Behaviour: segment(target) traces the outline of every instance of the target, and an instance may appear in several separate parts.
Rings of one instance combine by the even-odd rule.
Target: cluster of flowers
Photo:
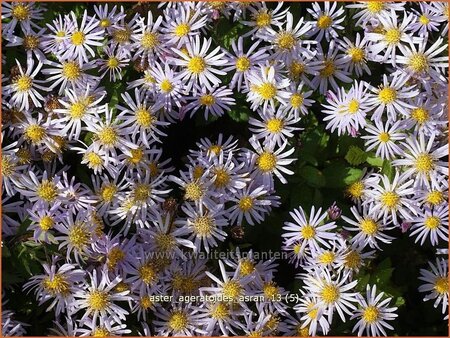
[[[131,315],[142,323],[142,335],[303,335],[328,334],[335,309],[344,322],[346,314],[358,319],[353,331],[375,335],[385,334],[396,309],[372,286],[367,285],[367,299],[355,290],[354,274],[376,251],[363,252],[366,246],[379,249],[378,242],[389,243],[394,239],[382,232],[401,225],[398,216],[413,224],[411,234],[423,242],[429,237],[433,245],[448,238],[446,194],[447,164],[438,160],[446,155],[446,57],[439,56],[447,47],[442,38],[430,42],[431,33],[448,31],[448,5],[443,3],[419,3],[417,10],[407,9],[404,3],[364,2],[356,4],[314,3],[308,10],[312,20],[301,19],[296,22],[285,4],[222,2],[178,2],[159,5],[163,13],[155,18],[150,10],[142,14],[106,5],[94,6],[94,13],[60,15],[45,27],[39,26],[44,10],[43,4],[7,2],[2,3],[3,35],[7,47],[24,52],[26,63],[18,61],[2,79],[2,114],[3,237],[15,236],[21,223],[27,220],[35,242],[45,245],[57,245],[58,251],[43,264],[44,274],[34,276],[23,287],[56,314],[54,335],[120,335],[132,333],[126,322]],[[309,98],[315,91],[328,97],[325,109],[327,128],[342,134],[367,133],[367,151],[377,147],[377,157],[394,160],[395,180],[371,171],[347,190],[357,205],[351,210],[356,220],[342,217],[357,234],[347,238],[337,231],[333,215],[313,208],[308,218],[301,207],[292,213],[295,223],[286,223],[284,249],[290,252],[293,263],[307,272],[298,275],[305,285],[293,314],[289,313],[288,292],[275,282],[277,264],[272,260],[254,259],[252,251],[244,253],[237,248],[230,259],[219,260],[219,276],[210,271],[215,262],[195,258],[196,253],[215,250],[236,225],[260,223],[281,202],[275,191],[275,180],[285,183],[295,149],[288,142],[301,129],[296,126],[314,101]],[[233,136],[202,140],[189,152],[187,167],[176,175],[170,159],[163,160],[162,144],[167,126],[203,110],[205,118],[221,116],[235,104],[234,93],[244,93],[255,117],[250,118],[250,148],[241,147]],[[439,259],[431,272],[424,270],[422,290],[447,309],[447,261]],[[208,32],[222,15],[250,28],[232,43],[230,51],[214,44]],[[347,90],[337,83],[350,83],[370,70],[370,62],[385,62],[390,74],[379,88],[358,80]],[[120,81],[131,64],[140,77],[129,82],[116,107],[105,104],[108,86]],[[67,154],[76,152],[82,156],[81,164],[92,171],[92,183],[82,183],[69,176],[72,168],[64,163]],[[363,39],[342,37],[346,8],[356,13],[347,19],[362,29]],[[10,312],[3,312],[3,334],[24,334],[24,325],[13,320]],[[217,300],[179,302],[178,296],[216,296]],[[154,301],[154,295],[171,295],[173,300],[167,303]],[[222,83],[228,72],[234,72],[229,83]],[[242,296],[255,296],[256,302],[243,300]],[[182,190],[181,203],[172,197]]]

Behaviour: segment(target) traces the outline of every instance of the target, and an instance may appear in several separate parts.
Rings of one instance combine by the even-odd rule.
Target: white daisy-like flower
[[[46,28],[39,29],[39,31],[35,31],[30,24],[26,24],[22,29],[23,37],[19,37],[11,34],[6,34],[5,39],[10,42],[5,46],[8,47],[21,46],[25,49],[27,56],[27,63],[32,62],[33,54],[40,63],[46,63],[47,59],[45,55],[42,51],[44,48],[43,42],[44,40]]]
[[[424,301],[434,300],[434,308],[438,307],[442,302],[442,313],[448,312],[448,296],[449,292],[448,277],[448,262],[446,259],[442,259],[436,258],[434,265],[432,261],[428,261],[429,269],[420,269],[420,275],[419,279],[424,282],[419,288],[419,292],[425,292],[428,294],[424,296]]]
[[[440,239],[448,243],[448,214],[449,210],[448,205],[441,205],[431,209],[426,207],[425,209],[419,211],[418,216],[411,219],[412,225],[410,229],[410,236],[416,236],[415,242],[419,242],[422,246],[428,238],[433,246],[438,245]]]
[[[42,45],[45,53],[53,53],[59,58],[61,57],[62,53],[64,53],[68,44],[68,37],[70,33],[73,29],[74,22],[67,17],[67,15],[63,16],[62,17],[60,13],[57,18],[52,20],[52,24],[47,23],[46,26],[51,31],[43,36]]]
[[[311,99],[307,99],[312,95],[313,91],[311,90],[304,90],[305,82],[301,81],[297,84],[296,82],[292,82],[289,88],[290,95],[287,103],[282,109],[288,113],[289,115],[293,114],[296,118],[302,115],[308,115],[308,109],[315,101]]]
[[[444,15],[437,15],[433,11],[433,7],[428,4],[424,2],[420,2],[419,5],[420,10],[418,11],[412,7],[410,10],[416,14],[416,21],[411,24],[413,33],[417,33],[421,36],[427,37],[430,34],[434,32],[438,32],[439,30],[440,23],[446,20]]]
[[[168,309],[162,306],[158,306],[155,314],[156,318],[152,322],[154,325],[156,335],[167,336],[171,335],[176,336],[185,336],[206,335],[206,331],[202,330],[199,326],[200,322],[200,315],[193,310],[192,302],[187,303],[181,302],[179,303],[175,303]]]
[[[12,104],[17,105],[18,109],[23,110],[23,109],[28,110],[30,107],[30,99],[35,107],[41,107],[44,100],[44,97],[39,93],[38,89],[42,91],[49,91],[48,87],[42,86],[45,81],[34,79],[39,73],[43,65],[40,61],[35,65],[32,57],[27,65],[26,71],[24,71],[17,59],[16,62],[20,73],[11,79],[11,84],[4,87],[3,88],[4,93],[8,95],[12,95],[10,100]]]
[[[244,52],[243,44],[244,40],[242,36],[240,36],[237,41],[233,40],[232,45],[233,54],[226,52],[227,62],[232,65],[224,67],[223,71],[227,72],[235,70],[233,77],[228,85],[230,89],[238,88],[237,89],[239,93],[243,87],[249,90],[249,85],[248,76],[252,69],[258,64],[262,64],[268,60],[269,55],[266,48],[260,46],[260,41],[258,40],[250,46],[247,52]]]
[[[313,18],[314,30],[308,34],[314,36],[315,34],[314,40],[318,41],[318,42],[322,41],[323,37],[328,41],[337,38],[339,35],[336,30],[342,30],[345,28],[340,25],[345,19],[345,10],[341,7],[337,8],[339,2],[330,2],[326,1],[324,3],[324,7],[323,11],[318,2],[312,3],[312,9],[308,8],[307,10]]]
[[[269,107],[265,110],[258,108],[258,112],[262,121],[261,121],[250,116],[249,123],[249,129],[257,140],[262,139],[266,142],[275,142],[280,147],[290,138],[294,136],[293,132],[301,129],[293,126],[299,122],[300,118],[294,114],[289,114],[286,110],[278,109],[275,113]]]
[[[33,2],[4,2],[1,6],[2,20],[8,18],[12,19],[8,22],[3,24],[1,29],[5,32],[11,32],[15,30],[17,24],[21,24],[20,25],[23,30],[26,25],[38,26],[32,22],[37,21],[43,19],[43,14],[45,7],[41,4],[37,5]]]
[[[268,9],[266,2],[255,3],[255,7],[249,7],[251,21],[242,21],[242,24],[252,27],[250,31],[243,35],[244,38],[248,36],[255,36],[257,37],[260,33],[264,33],[267,29],[273,26],[280,27],[285,18],[285,17],[289,10],[289,8],[282,9],[284,2],[278,3],[275,9]]]
[[[365,329],[367,336],[379,336],[382,334],[386,336],[385,328],[392,330],[394,329],[387,321],[395,320],[398,315],[394,313],[397,309],[397,307],[389,307],[389,304],[392,298],[387,298],[382,301],[384,293],[382,292],[377,295],[376,289],[376,285],[371,286],[367,284],[366,291],[366,299],[361,294],[357,294],[357,298],[360,303],[361,309],[357,309],[350,319],[359,318],[352,331],[353,332],[357,332],[358,336],[362,336]]]
[[[425,136],[422,132],[417,135],[412,135],[404,140],[407,142],[402,142],[403,151],[400,153],[403,158],[395,159],[392,163],[393,166],[405,166],[406,169],[403,175],[410,177],[414,176],[417,184],[419,184],[426,180],[429,180],[431,176],[439,174],[448,175],[448,162],[441,160],[448,156],[448,143],[440,145],[435,142],[436,137],[435,134],[430,135],[428,140],[425,140]]]
[[[380,23],[379,17],[385,17],[390,15],[392,10],[397,11],[403,11],[404,9],[405,3],[390,2],[384,1],[358,1],[358,3],[345,5],[348,8],[352,8],[357,9],[356,13],[354,14],[353,19],[358,19],[355,24],[355,26],[359,26],[366,27],[369,22],[373,22]]]
[[[396,169],[394,178],[391,183],[389,179],[386,175],[377,174],[381,180],[381,184],[378,183],[371,186],[365,191],[369,198],[362,205],[371,204],[370,213],[374,214],[378,213],[383,216],[383,221],[387,222],[390,215],[395,226],[399,224],[398,216],[400,215],[405,219],[411,219],[413,215],[417,214],[417,208],[413,201],[407,196],[414,194],[414,187],[413,189],[414,180],[407,175],[401,175]]]
[[[121,6],[119,10],[116,5],[110,9],[108,3],[104,5],[94,5],[94,11],[96,15],[96,20],[98,25],[101,29],[105,30],[109,33],[112,33],[113,29],[112,28],[119,22],[124,19],[126,15],[123,7]]]
[[[322,119],[327,122],[326,128],[331,130],[332,133],[337,129],[337,135],[346,134],[352,134],[358,131],[366,125],[366,114],[371,110],[365,100],[366,96],[367,88],[365,88],[364,82],[356,82],[347,93],[343,87],[337,91],[337,95],[333,92],[329,91],[327,97],[327,104],[321,104],[325,108],[322,112],[328,115]]]
[[[351,310],[356,310],[356,307],[353,303],[358,303],[357,293],[351,291],[357,284],[357,280],[351,282],[350,273],[340,274],[333,276],[331,274],[327,269],[319,270],[317,269],[314,273],[308,274],[304,280],[306,290],[308,291],[307,296],[313,297],[318,300],[318,304],[322,311],[326,311],[329,323],[331,323],[333,318],[333,314],[336,309],[342,321],[346,322],[345,314],[349,315],[353,314]]]
[[[302,253],[307,246],[312,250],[319,250],[320,245],[330,248],[329,241],[336,239],[337,233],[330,231],[336,228],[336,225],[334,221],[330,222],[324,222],[327,217],[327,212],[322,212],[321,207],[316,211],[314,206],[312,206],[311,211],[308,218],[301,206],[289,213],[296,223],[289,222],[285,222],[283,228],[286,232],[282,234],[282,238],[286,238],[286,244],[288,245],[298,241],[301,245],[299,249]]]
[[[87,282],[84,288],[73,295],[78,300],[75,300],[73,305],[76,312],[85,309],[85,311],[81,319],[81,322],[86,321],[90,316],[93,323],[97,323],[98,318],[100,325],[102,325],[112,319],[114,321],[119,324],[124,320],[129,313],[121,307],[114,303],[120,301],[128,301],[132,299],[128,295],[130,290],[117,292],[117,290],[113,290],[121,281],[121,277],[116,277],[113,281],[109,278],[108,273],[104,270],[100,270],[94,269],[89,275],[91,283]]]
[[[250,86],[247,95],[247,100],[252,102],[251,109],[256,110],[260,105],[266,110],[269,103],[274,111],[275,109],[275,100],[285,106],[290,95],[284,90],[290,85],[290,80],[286,78],[276,79],[275,68],[272,66],[267,67],[263,65],[260,65],[259,69],[255,70],[249,74],[248,79]]]
[[[415,87],[415,85],[407,86],[408,77],[403,74],[394,74],[390,80],[386,74],[383,74],[383,84],[378,88],[376,88],[367,83],[368,88],[372,93],[369,94],[366,100],[368,106],[374,110],[371,120],[380,120],[385,110],[389,119],[394,122],[399,118],[398,114],[407,115],[407,109],[415,108],[406,100],[418,96],[419,92]]]
[[[189,112],[190,110],[190,116],[192,117],[198,109],[204,109],[204,117],[206,121],[210,115],[215,117],[219,117],[225,114],[225,112],[230,110],[232,105],[235,105],[235,100],[232,96],[234,92],[227,87],[223,86],[224,87],[216,87],[210,90],[204,87],[198,88],[194,90],[195,96],[186,97],[187,101],[192,101],[187,105],[185,109]]]
[[[327,52],[324,52],[320,44],[317,45],[317,52],[315,61],[320,62],[320,67],[318,70],[318,76],[315,76],[311,82],[312,88],[315,89],[319,88],[319,92],[324,95],[326,94],[329,84],[337,91],[340,87],[335,80],[337,79],[345,83],[351,83],[353,80],[349,77],[350,73],[344,70],[349,61],[345,54],[338,54],[339,50],[334,40],[331,40]]]
[[[367,64],[368,58],[368,53],[367,46],[368,42],[365,36],[361,39],[360,33],[356,33],[355,41],[353,42],[344,36],[341,42],[339,47],[346,53],[346,57],[349,61],[344,69],[346,71],[354,73],[359,77],[366,73],[371,76],[371,71]]]
[[[180,74],[176,73],[168,63],[164,63],[164,69],[157,61],[150,71],[150,74],[154,77],[155,81],[155,86],[158,92],[156,96],[156,101],[159,101],[163,103],[165,109],[170,113],[172,110],[172,106],[175,105],[179,108],[181,108],[185,101],[184,95],[184,83],[181,79]]]
[[[201,86],[205,86],[208,90],[212,90],[213,87],[219,85],[222,81],[215,75],[225,75],[225,72],[216,68],[217,67],[223,66],[228,62],[223,57],[225,53],[219,53],[220,47],[215,48],[213,51],[207,54],[212,42],[211,38],[208,39],[204,38],[202,46],[201,44],[199,35],[189,41],[186,45],[187,52],[186,54],[179,50],[172,47],[172,51],[180,57],[178,58],[170,58],[170,61],[177,65],[182,66],[183,70],[181,73],[182,79],[187,80],[186,90],[191,90],[194,85],[197,84]]]
[[[289,144],[286,140],[282,146],[275,150],[276,145],[275,142],[269,142],[263,145],[262,146],[253,136],[249,141],[253,148],[255,149],[256,153],[251,152],[250,166],[254,168],[252,175],[252,177],[261,176],[265,186],[269,189],[272,189],[274,184],[273,179],[273,173],[285,185],[287,181],[282,174],[293,175],[294,172],[284,167],[295,161],[297,159],[287,157],[293,154],[295,150],[295,147],[285,151],[286,146]]]
[[[327,335],[330,329],[330,325],[324,313],[324,309],[319,302],[318,298],[306,296],[304,290],[300,289],[301,297],[299,303],[294,306],[295,311],[300,314],[302,323],[299,327],[308,329],[308,333],[312,336],[316,336],[319,329],[322,334]]]
[[[389,245],[395,237],[386,235],[383,231],[390,230],[396,227],[394,226],[390,226],[384,222],[381,222],[381,216],[374,217],[369,214],[369,209],[366,207],[362,209],[362,216],[357,208],[354,206],[350,208],[355,220],[353,220],[343,215],[340,217],[351,226],[344,227],[344,229],[352,232],[357,231],[356,235],[349,241],[352,243],[357,243],[358,245],[365,246],[368,244],[371,248],[376,248],[381,250],[377,242],[381,242]]]
[[[402,149],[395,143],[405,139],[406,135],[404,128],[403,122],[400,120],[392,124],[389,122],[383,123],[380,119],[375,119],[375,125],[369,124],[365,127],[364,131],[368,134],[360,137],[365,140],[365,147],[366,151],[370,151],[376,148],[375,156],[389,160],[397,156],[402,153]]]
[[[223,205],[216,205],[213,207],[207,209],[201,204],[195,208],[186,203],[182,205],[182,210],[186,215],[186,219],[180,219],[175,221],[175,223],[188,228],[192,232],[188,239],[190,241],[195,244],[195,251],[199,252],[203,247],[207,253],[213,248],[218,246],[218,242],[223,242],[227,236],[227,233],[222,228],[228,225],[228,221],[224,217],[225,213],[223,210]]]
[[[98,61],[100,65],[100,71],[103,71],[100,76],[103,78],[108,72],[110,81],[115,82],[118,80],[122,80],[122,68],[126,67],[130,60],[125,54],[120,54],[114,51],[114,49],[109,46],[103,49],[107,57]]]
[[[411,24],[414,19],[414,14],[404,12],[403,18],[400,24],[398,22],[398,17],[394,9],[391,9],[389,15],[380,15],[378,18],[383,28],[383,31],[379,33],[373,32],[366,33],[365,35],[368,41],[372,42],[368,47],[371,60],[379,62],[390,62],[394,67],[396,64],[396,54],[400,45],[406,43],[410,43],[410,44],[419,42],[422,38],[414,37],[411,32]],[[383,53],[385,55],[379,55]]]
[[[64,54],[63,52],[60,57],[64,60],[76,60],[81,65],[89,60],[87,52],[89,53],[92,58],[95,57],[95,52],[93,48],[102,46],[102,42],[99,42],[104,39],[104,32],[98,29],[97,22],[94,17],[88,20],[87,10],[85,10],[83,14],[81,23],[79,26],[74,12],[70,12],[71,17],[73,24],[72,29],[73,29],[67,39],[67,43]]]

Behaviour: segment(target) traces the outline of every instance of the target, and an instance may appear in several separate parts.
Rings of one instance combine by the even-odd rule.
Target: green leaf
[[[306,166],[300,169],[300,175],[305,179],[306,183],[313,187],[315,187],[319,188],[325,186],[326,182],[326,181],[325,177],[321,171],[314,167],[310,166]]]
[[[372,156],[367,156],[366,161],[366,162],[372,166],[377,167],[382,167],[384,162],[380,157]]]
[[[342,162],[331,162],[323,171],[323,173],[326,178],[327,188],[342,188],[355,182],[360,178],[362,174],[362,170],[357,168],[348,167]]]
[[[352,145],[345,156],[345,158],[349,164],[357,166],[365,162],[367,158],[367,154],[363,150],[356,146]]]
[[[395,171],[390,161],[386,160],[384,160],[384,162],[382,166],[381,172],[386,175],[389,179],[391,181],[393,180],[395,173]]]

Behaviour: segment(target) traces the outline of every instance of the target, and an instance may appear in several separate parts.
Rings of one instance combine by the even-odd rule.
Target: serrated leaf
[[[345,156],[346,161],[350,164],[356,166],[361,164],[365,162],[367,158],[367,154],[363,150],[356,146],[352,145],[347,152]]]
[[[377,167],[382,167],[384,162],[380,157],[373,156],[369,156],[366,158],[366,162],[372,166]]]

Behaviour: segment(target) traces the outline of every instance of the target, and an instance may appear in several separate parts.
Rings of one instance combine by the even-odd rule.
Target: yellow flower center
[[[222,292],[225,297],[230,298],[233,300],[235,300],[242,294],[243,290],[243,288],[239,282],[231,280],[229,280],[223,284],[223,290]]]
[[[271,300],[276,299],[279,294],[279,291],[277,285],[274,283],[276,282],[270,281],[272,282],[265,283],[263,286],[263,293],[265,297],[267,300]]]
[[[140,305],[142,309],[146,310],[150,308],[153,304],[153,302],[151,300],[149,295],[147,295],[140,298]]]
[[[150,262],[149,262],[139,267],[138,271],[140,278],[144,283],[148,285],[151,284],[157,280],[157,271],[155,265]]]
[[[85,223],[76,223],[69,231],[68,238],[70,242],[76,249],[80,250],[84,248],[89,242],[90,238],[90,234],[85,230],[87,230],[84,224]]]
[[[113,184],[105,184],[100,190],[100,197],[103,201],[107,202],[111,202],[116,194],[117,190],[117,186],[116,186]]]
[[[111,333],[104,327],[96,327],[93,332],[92,335],[94,337],[106,337],[111,336]]]
[[[219,145],[212,145],[208,148],[208,152],[211,152],[215,154],[215,155],[219,155],[222,149],[223,148]]]
[[[111,24],[110,20],[107,18],[103,18],[105,19],[100,20],[100,27],[105,28],[109,27]]]
[[[286,32],[284,32],[279,34],[276,40],[276,43],[279,48],[285,50],[291,50],[295,45],[297,41],[296,40],[292,33]]]
[[[325,29],[329,28],[332,24],[333,21],[331,17],[327,15],[323,15],[319,17],[317,21],[317,27],[321,29]]]
[[[43,231],[47,231],[54,227],[54,222],[53,218],[47,215],[40,219],[39,224],[40,227]]]
[[[72,44],[76,46],[82,45],[85,41],[85,35],[84,33],[80,31],[77,31],[73,33],[71,37]]]
[[[69,114],[72,119],[81,119],[85,114],[87,109],[87,105],[83,102],[76,102],[72,104],[69,109]]]
[[[137,124],[143,127],[148,128],[152,125],[155,120],[155,118],[148,109],[144,108],[140,108],[135,112],[135,116]]]
[[[222,168],[217,168],[213,170],[213,173],[216,177],[214,184],[217,188],[221,188],[226,186],[230,181],[230,176],[226,170]]]
[[[397,97],[397,93],[395,89],[390,87],[384,87],[379,91],[378,96],[379,100],[384,104],[390,104],[395,101]]]
[[[159,45],[160,43],[158,34],[153,32],[145,32],[142,37],[141,40],[141,44],[144,49],[152,49]]]
[[[415,72],[418,73],[422,73],[428,71],[429,67],[429,63],[428,59],[424,54],[420,53],[416,53],[409,58],[408,63],[409,67]]]
[[[38,185],[36,193],[43,200],[48,202],[52,202],[57,196],[58,194],[58,190],[56,186],[52,181],[44,180]]]
[[[401,31],[397,28],[393,28],[389,29],[385,32],[384,37],[385,41],[389,44],[391,44],[395,45],[399,43],[402,35]]]
[[[23,45],[26,50],[33,50],[37,48],[38,48],[40,40],[39,41],[39,37],[31,35],[27,35],[29,36],[25,36],[23,40]]]
[[[426,25],[430,23],[430,19],[426,16],[423,14],[419,17],[418,21],[423,25]]]
[[[66,296],[69,294],[70,290],[70,285],[65,276],[61,274],[58,273],[53,276],[53,280],[49,277],[45,277],[43,280],[42,284],[43,288],[53,296],[60,295]]]
[[[56,34],[56,36],[61,38],[66,36],[66,32],[64,31],[58,31]]]
[[[330,251],[326,251],[320,255],[318,260],[319,260],[320,263],[328,265],[329,264],[333,263],[335,259],[335,254],[332,252]]]
[[[290,99],[290,102],[293,108],[299,108],[303,103],[304,99],[303,95],[302,95],[298,93],[293,93]]]
[[[104,310],[108,307],[110,302],[109,299],[110,297],[108,293],[103,291],[95,290],[91,292],[90,293],[87,299],[90,309],[94,310],[95,311],[100,311]]]
[[[119,137],[117,132],[113,127],[109,126],[104,128],[97,134],[99,140],[103,145],[108,146],[114,146],[117,142]]]
[[[261,86],[257,87],[257,92],[264,100],[268,100],[272,99],[276,96],[277,92],[277,90],[276,86],[270,83],[263,83]]]
[[[187,67],[190,72],[194,74],[199,74],[205,71],[206,67],[206,63],[204,59],[202,57],[198,56],[193,56],[189,61]]]
[[[333,61],[334,60],[325,60],[324,62],[324,66],[320,71],[320,76],[323,77],[328,77],[332,76],[335,72],[335,65]]]
[[[378,225],[374,220],[369,218],[365,218],[360,222],[359,226],[362,232],[367,235],[372,236],[376,234],[378,230]]]
[[[351,58],[352,62],[357,63],[364,61],[365,55],[365,53],[363,49],[356,47],[352,47],[347,50],[347,56],[348,54]]]
[[[444,202],[445,198],[444,199],[444,194],[440,191],[435,190],[428,193],[425,200],[426,202],[435,206],[440,204]]]
[[[113,40],[119,43],[119,44],[123,44],[129,41],[131,37],[131,30],[128,28],[123,29],[115,30],[113,33]]]
[[[386,207],[390,209],[395,209],[399,204],[400,199],[399,195],[392,191],[387,191],[382,194],[380,199],[382,204]]]
[[[190,27],[189,25],[185,23],[182,23],[175,27],[174,34],[178,37],[182,37],[187,35],[190,31]]]
[[[243,72],[249,69],[251,64],[249,58],[245,56],[241,56],[236,59],[236,63],[235,64],[237,71],[242,72]]]
[[[271,23],[272,18],[271,14],[270,14],[266,12],[262,12],[258,13],[255,19],[256,25],[259,28],[263,28],[269,26]]]
[[[305,69],[305,65],[302,63],[294,60],[290,65],[289,69],[289,73],[291,78],[296,81],[299,80]]]
[[[429,111],[426,109],[422,107],[420,107],[413,109],[411,112],[411,117],[416,120],[419,124],[422,124],[428,121],[429,119]]]
[[[176,245],[177,244],[175,240],[172,235],[168,234],[160,233],[156,235],[155,240],[157,246],[160,251],[166,252],[172,250]]]
[[[382,1],[369,1],[367,2],[366,3],[367,9],[373,14],[378,13],[383,10],[385,5],[384,4]]]
[[[369,306],[363,310],[362,318],[366,323],[371,324],[377,321],[379,317],[379,310],[374,306]]]
[[[378,138],[381,142],[386,143],[390,141],[390,134],[386,132],[383,132],[378,135]]]
[[[38,143],[42,141],[45,137],[46,136],[46,132],[44,128],[36,124],[31,124],[26,128],[25,133],[25,138],[29,140],[33,143]]]
[[[193,222],[193,227],[194,231],[197,235],[201,237],[205,237],[211,234],[213,229],[215,225],[213,220],[211,217],[205,216],[198,216]]]
[[[163,79],[165,80],[161,81],[160,86],[161,91],[165,93],[168,93],[172,91],[174,87],[171,82],[167,79]]]
[[[133,190],[133,193],[134,201],[139,202],[144,202],[150,197],[151,193],[151,189],[150,185],[143,183],[140,183],[136,184]]]
[[[180,311],[176,311],[171,314],[171,315],[168,321],[168,325],[173,331],[177,332],[186,329],[188,325],[188,318],[186,314],[184,312]]]
[[[282,131],[284,124],[283,120],[276,118],[272,118],[267,121],[267,130],[272,133],[277,134],[275,133],[279,133]]]
[[[214,96],[210,94],[205,94],[207,95],[202,95],[199,100],[201,105],[208,106],[208,107],[213,105],[215,104],[215,100]]]
[[[315,236],[316,232],[314,227],[308,224],[308,225],[303,226],[301,230],[301,234],[304,239],[311,239]]]
[[[3,176],[7,177],[14,173],[16,165],[12,162],[10,157],[8,155],[8,157],[4,155],[2,156],[1,165],[1,171]]]
[[[351,250],[345,257],[344,265],[348,268],[350,269],[354,269],[358,268],[361,264],[361,258],[360,254],[357,251]]]
[[[87,152],[84,157],[87,161],[88,162],[88,166],[92,168],[97,167],[99,167],[103,165],[103,161],[102,157],[98,154],[93,152]]]
[[[349,186],[346,191],[349,196],[353,198],[358,199],[362,197],[364,188],[365,188],[363,182],[361,181],[357,181]]]
[[[358,112],[360,105],[359,101],[355,99],[351,99],[348,105],[348,112],[351,114],[356,114],[354,113]]]
[[[191,182],[185,185],[185,194],[184,198],[187,200],[196,201],[200,200],[203,196],[204,194],[204,190],[203,186],[199,183],[195,182]]]
[[[418,172],[423,173],[427,173],[433,170],[434,168],[434,161],[433,157],[430,154],[424,153],[418,155],[415,161],[415,167]]]
[[[430,216],[425,219],[424,224],[427,229],[433,230],[437,228],[441,225],[441,219],[436,216]]]
[[[221,320],[225,319],[229,317],[229,308],[227,304],[223,302],[220,302],[212,308],[210,314],[212,318],[216,319]]]
[[[114,291],[119,293],[121,292],[128,291],[130,289],[128,285],[124,282],[119,282],[114,289]]]
[[[110,57],[107,61],[107,66],[108,68],[112,68],[113,69],[118,67],[120,63],[118,59],[115,57]]]
[[[448,293],[449,289],[448,284],[448,277],[441,277],[437,278],[434,285],[434,289],[440,294],[444,294]]]
[[[320,295],[323,301],[327,304],[331,304],[335,302],[339,299],[340,295],[339,289],[334,285],[332,284],[327,284],[320,290]]]
[[[16,90],[19,92],[26,92],[30,90],[31,89],[33,85],[33,81],[31,77],[26,75],[21,75],[23,76],[18,77],[15,81]]]
[[[255,267],[253,263],[253,262],[248,259],[243,259],[240,261],[239,270],[239,271],[242,276],[246,276],[249,275],[255,271]]]
[[[249,196],[245,196],[241,198],[238,205],[241,210],[245,212],[249,211],[253,206],[253,199]]]
[[[28,19],[30,15],[30,12],[28,8],[28,5],[20,4],[14,4],[12,7],[11,15],[16,19],[19,21],[23,21]]]
[[[80,66],[76,63],[72,61],[71,61],[64,63],[62,69],[62,75],[66,78],[71,81],[75,80],[79,78],[82,72]]]
[[[276,157],[273,153],[267,152],[265,151],[260,154],[256,162],[257,165],[260,171],[265,172],[269,172],[273,171],[276,167],[277,161]]]
[[[117,265],[119,263],[125,258],[125,254],[123,250],[118,247],[113,247],[108,254],[107,261],[108,259],[108,261],[107,265],[110,270],[113,270]]]

